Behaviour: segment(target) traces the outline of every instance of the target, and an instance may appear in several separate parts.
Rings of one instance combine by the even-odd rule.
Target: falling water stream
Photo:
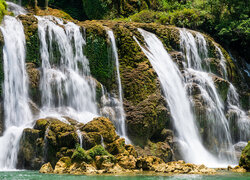
[[[118,116],[116,118],[117,122],[118,120],[116,128],[118,133],[120,136],[125,138],[126,142],[126,143],[130,143],[130,141],[127,136],[126,133],[125,113],[124,111],[123,104],[123,96],[121,80],[120,75],[119,66],[118,51],[116,45],[115,37],[113,33],[113,31],[109,30],[107,32],[111,42],[112,48],[112,55],[115,61],[116,66],[116,70],[118,89],[118,96],[119,100],[118,105],[118,113],[117,111]]]
[[[151,63],[153,67],[158,75],[165,96],[171,112],[172,118],[176,128],[181,148],[180,147],[184,159],[188,162],[199,164],[204,164],[211,167],[219,165],[217,161],[204,147],[197,131],[195,119],[191,110],[191,106],[187,95],[184,86],[184,81],[180,72],[178,68],[174,63],[165,49],[161,41],[153,34],[143,30],[139,29],[140,32],[144,38],[146,44],[145,48],[136,40]]]
[[[40,88],[42,95],[42,111],[41,116],[68,116],[80,122],[86,123],[99,115],[98,114],[95,99],[95,81],[91,78],[88,64],[88,60],[83,54],[83,46],[86,44],[81,32],[80,27],[71,22],[65,23],[60,19],[50,16],[45,17],[37,17],[38,21],[38,31],[41,44],[40,50],[42,61],[42,70],[40,84]]]
[[[4,108],[5,130],[3,135],[0,139],[1,148],[0,159],[0,170],[15,169],[16,164],[17,160],[17,155],[19,147],[19,141],[21,137],[23,129],[30,126],[31,128],[32,117],[28,101],[29,101],[28,94],[28,79],[26,71],[25,62],[25,44],[26,46],[24,31],[22,23],[14,17],[9,16],[5,16],[2,24],[0,29],[3,35],[5,44],[3,49],[4,71],[4,83],[3,87],[4,91]]]

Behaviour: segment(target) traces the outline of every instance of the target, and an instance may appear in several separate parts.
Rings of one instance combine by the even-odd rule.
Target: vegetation
[[[83,148],[81,148],[79,144],[76,144],[76,148],[71,158],[72,160],[76,162],[80,162],[84,161],[85,162],[89,162],[91,161],[91,157],[87,154]]]
[[[5,1],[6,0],[0,0],[0,24],[4,16],[7,12],[7,5]]]
[[[94,159],[96,156],[102,156],[106,155],[109,156],[113,156],[109,154],[102,145],[98,145],[89,150],[88,154],[90,154],[88,155]]]

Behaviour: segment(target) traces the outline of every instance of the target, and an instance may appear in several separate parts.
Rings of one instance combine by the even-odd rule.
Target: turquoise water
[[[0,172],[0,180],[163,180],[168,179],[175,180],[186,180],[186,179],[190,180],[195,179],[210,180],[214,179],[223,180],[237,179],[246,180],[250,180],[250,173],[230,173],[226,172],[219,175],[212,175],[208,176],[200,175],[185,175],[163,176],[159,176],[157,175],[155,176],[143,174],[131,175],[132,176],[125,175],[127,176],[116,175],[108,176],[110,175],[102,176],[104,175],[94,176],[85,176],[63,175],[59,175],[41,174],[36,171],[17,171],[13,172]]]

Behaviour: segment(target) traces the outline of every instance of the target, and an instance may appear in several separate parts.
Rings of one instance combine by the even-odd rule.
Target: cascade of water
[[[250,117],[246,115],[246,114],[240,107],[239,100],[239,96],[235,88],[232,84],[230,84],[227,97],[228,104],[229,120],[232,121],[232,126],[237,125],[238,130],[237,134],[233,134],[236,139],[237,137],[237,141],[245,141],[247,142],[250,138],[250,133],[249,129],[250,125]],[[236,124],[235,122],[236,120]],[[233,128],[235,128],[234,126]],[[233,133],[233,130],[232,131]]]
[[[216,88],[212,78],[212,75],[208,73],[194,70],[190,68],[187,68],[185,76],[186,80],[190,85],[196,84],[198,89],[200,90],[200,99],[205,109],[205,116],[200,117],[200,123],[205,125],[204,129],[206,136],[205,134],[206,143],[211,151],[216,154],[220,156],[219,159],[223,161],[227,161],[231,164],[235,162],[235,158],[232,146],[232,141],[228,122],[224,114],[224,105],[221,100],[216,90]]]
[[[12,13],[16,16],[23,14],[27,14],[27,11],[22,7],[12,2],[6,2],[8,6],[6,7],[8,7],[8,11],[14,12]]]
[[[215,45],[216,48],[219,54],[220,60],[220,65],[223,71],[223,79],[224,77],[227,81],[227,74],[226,65],[226,61],[224,56],[221,50],[218,46]]]
[[[193,67],[192,68],[200,70],[202,69],[202,61],[199,55],[199,52],[197,46],[196,41],[194,37],[190,32],[185,29],[180,29],[180,46],[185,55],[187,62],[187,67],[189,68]],[[200,38],[199,37],[201,37],[201,35],[198,36],[199,41],[201,45],[200,48],[201,48],[200,51],[201,53],[202,49],[206,48],[206,45],[204,45],[204,40]]]
[[[64,24],[63,20],[50,16],[45,17],[37,17],[38,21],[38,30],[41,46],[40,50],[42,61],[42,70],[40,83],[40,87],[42,95],[42,110],[45,115],[69,116],[81,122],[85,123],[98,116],[95,100],[95,82],[91,77],[87,58],[83,55],[83,46],[86,44],[81,32],[80,27],[71,22]]]
[[[135,39],[140,46],[143,51],[148,58],[152,65],[158,75],[165,96],[168,104],[170,108],[171,115],[177,132],[181,147],[181,151],[185,160],[188,162],[199,164],[203,163],[209,166],[217,166],[218,162],[216,160],[203,146],[197,130],[194,117],[192,113],[189,101],[185,91],[182,75],[177,67],[171,59],[160,40],[153,34],[145,31],[141,29],[139,29],[146,43],[146,48],[140,45],[136,38]]]
[[[198,50],[199,54],[202,60],[203,59],[204,59],[208,57],[208,54],[207,43],[203,35],[199,33],[197,33],[195,38],[196,38]]]
[[[79,140],[80,147],[83,148],[83,143],[82,145],[83,140],[82,135],[80,130],[78,129],[76,132],[78,136]]]
[[[220,156],[219,159],[228,163],[235,163],[236,160],[234,155],[234,151],[232,147],[232,141],[228,122],[224,114],[224,106],[218,93],[216,90],[215,85],[209,73],[205,72],[206,70],[202,67],[204,60],[207,56],[207,52],[206,43],[204,37],[200,33],[196,34],[196,42],[193,34],[189,32],[185,29],[180,29],[181,48],[186,57],[189,69],[184,70],[188,73],[185,76],[186,86],[193,86],[194,83],[200,91],[201,99],[206,106],[205,119],[203,116],[199,117],[200,121],[206,121],[206,135],[206,143],[210,146],[209,148],[216,154]],[[224,57],[219,48],[217,48],[218,53],[219,51],[221,61],[220,62],[222,68],[225,76],[226,76],[226,70],[224,61],[225,61]],[[199,122],[204,123],[205,122]]]
[[[16,164],[17,160],[17,155],[19,147],[19,142],[24,128],[29,126],[32,121],[32,117],[28,101],[28,79],[25,66],[25,38],[23,26],[20,20],[10,16],[5,16],[2,24],[0,28],[2,32],[4,39],[5,44],[3,49],[4,69],[4,83],[3,87],[4,91],[4,109],[5,131],[2,137],[0,137],[1,150],[0,157],[0,169],[15,169]]]
[[[119,100],[118,103],[119,103],[117,107],[118,112],[117,114],[118,116],[116,117],[118,122],[117,126],[116,127],[117,131],[120,136],[125,138],[126,142],[126,143],[130,143],[130,141],[127,136],[126,129],[125,118],[125,114],[123,106],[122,86],[121,81],[119,67],[118,51],[117,50],[115,38],[113,32],[114,31],[108,30],[107,33],[110,39],[112,46],[112,53],[114,61],[115,59],[116,67],[116,71],[118,87],[118,96]]]

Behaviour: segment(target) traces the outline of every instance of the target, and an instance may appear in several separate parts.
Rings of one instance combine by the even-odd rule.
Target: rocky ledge
[[[86,174],[86,175],[91,174],[115,174],[138,173],[145,172],[156,173],[181,174],[206,174],[210,175],[216,173],[216,170],[207,167],[203,165],[198,165],[187,163],[183,161],[177,161],[173,162],[165,163],[160,159],[156,157],[152,156],[140,157],[136,159],[130,156],[124,157],[124,161],[121,161],[110,158],[110,156],[96,156],[94,161],[90,163],[82,162],[78,162],[72,161],[72,159],[68,157],[64,157],[59,160],[56,165],[54,169],[50,163],[47,163],[42,166],[39,172],[42,173],[67,174],[81,175]]]

